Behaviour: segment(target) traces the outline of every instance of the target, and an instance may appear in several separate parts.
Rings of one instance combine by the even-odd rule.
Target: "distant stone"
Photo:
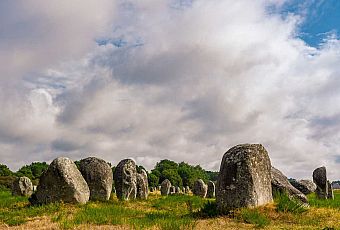
[[[271,174],[271,163],[266,149],[261,144],[244,144],[242,145],[238,145],[228,150],[224,155],[221,164],[216,187],[216,200],[218,209],[222,212],[241,207],[253,207],[266,204],[272,201]]]
[[[190,187],[189,186],[185,186],[185,193],[188,194],[190,193]]]
[[[113,177],[112,170],[108,163],[101,159],[94,157],[89,157],[80,161],[80,170],[89,187],[90,191],[90,200],[109,200],[111,193],[112,189]]]
[[[328,181],[327,180],[327,184],[328,190],[327,199],[331,199],[334,200],[334,196],[332,184]]]
[[[327,199],[328,195],[327,176],[325,167],[319,167],[313,171],[313,180],[317,187],[315,192],[317,197],[320,199]]]
[[[180,186],[179,188],[178,185],[175,189],[175,193],[178,194],[182,193],[181,192]]]
[[[309,180],[290,180],[289,182],[297,189],[304,194],[307,195],[311,193],[315,192],[316,188],[316,184],[313,181]]]
[[[170,194],[171,182],[167,179],[166,179],[161,183],[161,187],[160,191],[161,189],[161,194],[162,196],[166,196]]]
[[[161,191],[161,186],[158,186],[157,190],[160,191]]]
[[[150,191],[151,193],[154,192],[154,187],[150,187]]]
[[[12,195],[19,196],[31,196],[31,195],[33,192],[33,185],[31,181],[28,177],[20,177],[15,179],[12,185]]]
[[[207,190],[208,188],[207,186],[202,179],[199,179],[195,181],[193,187],[193,194],[197,196],[199,196],[203,198],[205,198],[207,194]]]
[[[137,174],[137,197],[138,199],[142,199],[146,200],[148,197],[148,190],[149,192],[148,185],[148,177],[146,172],[143,168],[141,172],[142,173]]]
[[[208,187],[207,192],[207,196],[205,197],[210,198],[215,198],[215,183],[211,181],[210,180],[207,184]]]
[[[296,199],[300,201],[304,204],[306,205],[308,204],[308,200],[306,196],[301,192],[293,186],[289,182],[287,177],[279,170],[273,167],[271,168],[271,172],[272,182],[271,180],[273,195],[275,195],[275,193],[286,193],[292,199]]]
[[[85,180],[75,164],[69,158],[63,157],[59,157],[52,161],[47,170],[41,176],[37,187],[37,191],[33,194],[29,200],[33,204],[41,204],[52,203],[61,201],[65,203],[76,203],[85,204],[89,199],[90,195],[90,191],[88,186]]]
[[[170,190],[170,194],[173,195],[175,194],[176,190],[175,186],[171,186]]]
[[[115,170],[114,178],[116,191],[117,198],[121,200],[131,200],[136,199],[137,189],[137,175],[136,166],[135,162],[131,159],[125,159],[121,161],[120,161]]]

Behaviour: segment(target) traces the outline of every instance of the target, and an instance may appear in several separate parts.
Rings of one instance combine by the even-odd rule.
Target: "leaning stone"
[[[301,192],[306,195],[310,194],[311,193],[315,192],[316,188],[316,184],[313,181],[309,180],[298,180],[298,181],[293,179],[293,180],[288,181],[291,183],[292,187],[293,186]]]
[[[302,203],[306,205],[308,204],[308,200],[306,196],[301,192],[289,183],[288,179],[282,172],[277,169],[273,167],[272,166],[271,172],[272,182],[272,187],[273,195],[275,195],[275,193],[287,193],[291,200],[292,199],[296,199],[302,202]]]
[[[31,196],[31,195],[33,192],[33,185],[31,181],[28,177],[18,177],[20,178],[16,178],[12,185],[12,195],[19,196]]]
[[[138,199],[142,199],[146,200],[148,197],[148,179],[146,171],[143,168],[141,172],[142,173],[137,174],[137,197]]]
[[[327,199],[328,194],[327,177],[326,172],[326,168],[324,167],[319,167],[313,171],[313,180],[317,187],[315,192],[318,198],[321,199]]]
[[[208,187],[204,182],[202,179],[199,179],[194,182],[193,191],[193,193],[194,195],[199,196],[203,198],[205,198],[207,194],[207,191]]]
[[[222,160],[216,187],[216,200],[218,209],[222,212],[226,212],[236,208],[245,207],[253,207],[266,204],[272,201],[271,174],[271,166],[270,159],[266,150],[261,144],[244,144],[242,145],[238,145],[228,150],[224,155]]]
[[[211,181],[210,180],[207,184],[208,188],[207,192],[207,196],[205,197],[210,198],[215,198],[215,183]]]
[[[170,194],[171,182],[167,179],[165,179],[161,184],[161,190],[160,188],[161,192],[161,195],[166,196]]]
[[[121,161],[120,161],[115,170],[114,178],[116,191],[117,198],[121,200],[131,200],[136,199],[137,187],[137,175],[136,166],[135,162],[131,159],[125,159]]]
[[[89,199],[90,195],[90,191],[88,186],[85,180],[75,164],[69,158],[63,157],[59,157],[52,161],[48,168],[42,175],[40,178],[38,187],[36,192],[29,199],[32,204],[41,204],[52,203],[61,201],[65,203],[78,203],[85,204]]]
[[[90,191],[90,200],[109,200],[111,194],[112,188],[113,179],[112,170],[108,163],[101,159],[94,157],[89,157],[80,161],[80,170],[89,187]]]
[[[328,181],[327,180],[327,184],[328,190],[327,199],[331,199],[334,200],[334,196],[332,184]]]

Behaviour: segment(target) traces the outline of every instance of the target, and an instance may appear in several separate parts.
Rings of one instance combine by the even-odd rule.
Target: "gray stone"
[[[334,196],[332,184],[328,181],[327,180],[327,184],[328,190],[327,199],[331,199],[334,200]]]
[[[167,179],[165,179],[161,184],[161,190],[160,188],[161,192],[161,195],[166,196],[170,194],[171,182]]]
[[[211,181],[210,180],[207,184],[208,188],[207,192],[207,196],[205,197],[210,198],[215,198],[215,183]]]
[[[222,212],[241,207],[253,207],[266,204],[272,201],[271,174],[271,163],[266,149],[260,144],[244,144],[242,145],[238,145],[228,150],[224,155],[221,164],[216,187],[216,200],[218,209]]]
[[[175,186],[171,186],[170,191],[171,196],[172,195],[175,194],[176,190]]]
[[[188,194],[190,193],[190,187],[189,186],[185,186],[185,193]]]
[[[65,203],[76,203],[85,204],[89,199],[90,195],[90,191],[88,186],[85,180],[75,164],[69,158],[63,157],[59,157],[52,161],[48,168],[42,175],[40,178],[38,187],[36,192],[31,196],[30,201],[33,204],[41,204],[52,203],[61,201]]]
[[[136,199],[137,191],[137,175],[136,166],[135,162],[131,159],[125,159],[120,161],[115,170],[114,178],[116,191],[117,198],[121,200],[131,200]]]
[[[33,192],[33,185],[31,181],[28,177],[20,177],[15,179],[12,185],[12,195],[19,196],[31,196]]]
[[[108,163],[101,159],[94,157],[89,157],[80,161],[80,170],[89,187],[90,191],[90,200],[109,200],[111,193],[112,189],[113,177],[112,170]]]
[[[148,190],[149,192],[148,185],[148,177],[146,172],[143,168],[141,172],[142,173],[137,174],[137,197],[138,199],[142,199],[146,200],[148,197]]]
[[[304,204],[308,204],[308,200],[306,196],[301,192],[293,186],[292,186],[288,180],[288,179],[282,172],[277,169],[273,167],[271,168],[271,172],[272,182],[271,180],[273,194],[278,193],[286,193],[292,199],[296,199],[300,201]]]
[[[175,193],[178,194],[182,193],[181,192],[180,186],[179,188],[178,185],[175,189]]]
[[[201,196],[199,197],[205,198],[207,194],[207,191],[208,187],[204,182],[202,179],[199,179],[195,181],[193,187],[193,194],[197,196]]]
[[[290,180],[289,182],[297,189],[304,194],[307,195],[311,193],[315,192],[316,188],[316,184],[313,181],[309,180]]]
[[[313,171],[313,180],[317,187],[315,192],[317,197],[320,199],[327,199],[328,193],[327,179],[326,168],[324,167],[319,167]]]

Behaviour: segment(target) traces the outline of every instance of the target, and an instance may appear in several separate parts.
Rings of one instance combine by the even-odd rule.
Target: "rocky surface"
[[[165,179],[161,184],[161,190],[160,188],[161,192],[161,195],[166,196],[170,194],[171,182],[167,179]]]
[[[321,199],[327,199],[328,195],[327,176],[325,167],[319,167],[313,171],[313,180],[317,187],[315,192],[318,198]]]
[[[197,196],[201,196],[199,197],[205,198],[207,194],[207,191],[208,187],[204,182],[202,179],[199,179],[195,181],[193,187],[193,194]]]
[[[136,166],[135,162],[131,159],[125,159],[121,161],[120,161],[115,170],[114,179],[117,198],[121,200],[131,200],[136,199],[137,189],[137,175]]]
[[[12,185],[12,195],[21,196],[31,196],[33,192],[33,185],[31,181],[28,177],[20,177],[15,179]]]
[[[148,177],[146,172],[143,168],[141,172],[142,173],[137,174],[137,197],[138,199],[142,199],[146,200],[148,197],[148,190],[149,192],[148,183]]]
[[[301,192],[306,195],[310,194],[311,193],[315,192],[316,188],[316,184],[313,181],[309,180],[290,180],[291,185],[293,186]]]
[[[211,181],[210,180],[207,184],[208,187],[207,192],[207,196],[205,197],[210,198],[214,198],[215,196],[215,183]]]

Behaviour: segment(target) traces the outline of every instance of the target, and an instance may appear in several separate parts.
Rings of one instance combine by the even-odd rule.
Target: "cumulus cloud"
[[[299,16],[284,17],[267,11],[269,5],[281,6],[284,1],[253,1],[249,0],[235,1],[117,1],[114,19],[105,7],[93,13],[106,12],[104,19],[86,18],[87,26],[83,25],[88,40],[71,29],[67,36],[57,35],[66,40],[70,37],[81,43],[80,52],[65,45],[63,55],[56,57],[54,63],[40,63],[29,71],[25,70],[26,76],[23,81],[28,103],[27,108],[13,108],[12,114],[21,113],[10,122],[10,112],[0,123],[1,144],[0,153],[5,162],[15,167],[18,158],[29,155],[24,161],[28,163],[33,160],[49,160],[59,155],[67,155],[74,159],[95,155],[115,163],[124,158],[132,157],[150,169],[158,161],[165,158],[199,164],[208,169],[218,170],[223,153],[234,145],[241,143],[263,143],[269,152],[273,164],[291,177],[311,177],[313,168],[323,165],[327,165],[331,179],[338,178],[339,150],[337,128],[340,124],[337,117],[340,111],[336,106],[340,97],[337,91],[338,82],[339,42],[334,38],[330,39],[319,49],[310,48],[296,36]],[[79,11],[79,25],[87,11]],[[6,102],[8,107],[14,104],[15,96],[11,95],[11,100]],[[62,17],[51,21],[60,23],[67,21]],[[31,71],[40,71],[38,76],[30,76]],[[57,51],[62,41],[56,40]],[[89,11],[97,9],[90,4]],[[46,56],[38,53],[42,61]],[[111,24],[110,31],[105,25]],[[98,42],[93,45],[93,38]]]

